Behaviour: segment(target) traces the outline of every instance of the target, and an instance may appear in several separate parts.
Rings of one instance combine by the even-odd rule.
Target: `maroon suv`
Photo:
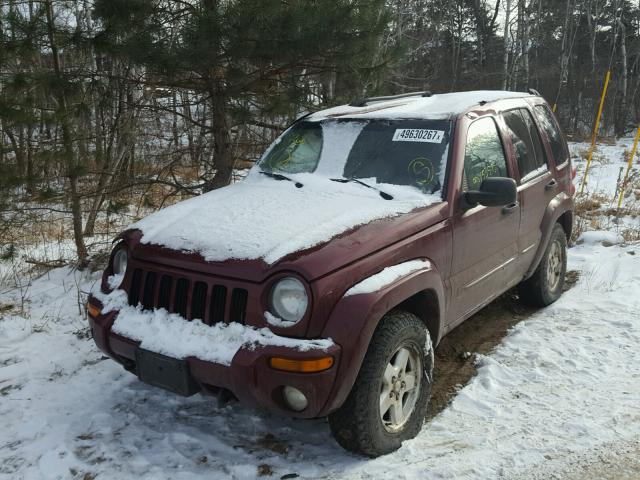
[[[432,95],[428,92],[366,99],[303,117],[283,133],[241,182],[168,207],[140,221],[119,236],[101,285],[88,302],[89,321],[97,347],[145,382],[185,395],[230,390],[238,399],[287,415],[308,418],[328,415],[332,433],[344,448],[371,456],[389,453],[420,431],[430,396],[435,346],[445,334],[507,290],[518,285],[521,298],[544,307],[561,296],[566,268],[566,249],[572,226],[573,175],[566,143],[548,104],[536,93],[481,91]]]

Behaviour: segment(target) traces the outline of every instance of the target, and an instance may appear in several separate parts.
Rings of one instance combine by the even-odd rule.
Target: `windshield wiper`
[[[392,200],[394,197],[391,195],[358,179],[351,177],[349,178],[331,178],[330,180],[335,182],[344,183],[357,183],[363,186],[377,191],[383,199],[388,200]]]
[[[281,174],[270,172],[260,170],[260,173],[270,177],[276,180],[282,181],[283,180],[289,181],[294,183],[294,185],[298,188],[302,188],[304,185],[301,183]]]

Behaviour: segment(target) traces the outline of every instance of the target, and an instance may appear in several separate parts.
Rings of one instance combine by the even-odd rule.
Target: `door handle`
[[[558,184],[556,180],[554,179],[550,180],[545,186],[545,191],[549,191],[555,188]]]
[[[518,209],[519,205],[518,202],[516,202],[502,208],[502,213],[505,214],[510,214],[514,212]]]

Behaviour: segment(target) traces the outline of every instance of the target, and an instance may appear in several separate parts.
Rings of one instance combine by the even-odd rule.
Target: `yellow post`
[[[620,193],[618,203],[618,210],[621,206],[629,175],[632,167],[640,136],[640,125],[639,125],[634,141],[631,153],[629,157],[627,168],[624,179],[622,185],[620,189]]]
[[[596,145],[597,136],[599,128],[600,121],[605,99],[611,72],[607,70],[605,78],[605,82],[603,88],[601,98],[591,142],[591,145],[587,159],[587,163],[585,171],[581,183],[580,194],[583,193],[590,167],[594,150]]]
[[[557,109],[557,103],[554,103],[552,109],[553,113],[555,113]]]

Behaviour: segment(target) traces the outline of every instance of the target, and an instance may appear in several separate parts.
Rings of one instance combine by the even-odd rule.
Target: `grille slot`
[[[172,313],[176,313],[189,320],[197,319],[211,325],[221,322],[234,322],[245,323],[247,310],[248,290],[241,288],[230,288],[226,285],[212,284],[202,280],[192,281],[187,277],[161,273],[140,268],[135,268],[132,273],[128,295],[129,304],[135,306],[141,303],[144,309],[163,308]]]
[[[174,311],[182,316],[186,318],[186,314],[188,298],[189,282],[186,278],[181,278],[177,281],[174,299]]]
[[[190,315],[191,319],[197,319],[204,320],[204,317],[206,305],[207,288],[207,284],[203,282],[196,282],[193,289],[192,295],[191,310]]]
[[[156,278],[156,274],[153,272],[148,272],[146,276],[144,287],[143,295],[142,304],[145,309],[152,309],[155,305]]]
[[[161,278],[158,297],[158,307],[170,310],[170,304],[172,283],[172,278],[167,275],[163,275]]]
[[[224,322],[225,312],[225,306],[227,294],[227,288],[222,285],[214,285],[211,296],[210,307],[209,324],[215,324],[219,322]]]
[[[245,320],[246,312],[246,307],[248,294],[247,290],[239,288],[235,288],[232,293],[230,311],[230,321],[244,324]]]
[[[135,269],[132,278],[129,291],[129,304],[133,306],[137,306],[139,302],[140,298],[140,291],[142,280],[142,271],[139,269]]]

